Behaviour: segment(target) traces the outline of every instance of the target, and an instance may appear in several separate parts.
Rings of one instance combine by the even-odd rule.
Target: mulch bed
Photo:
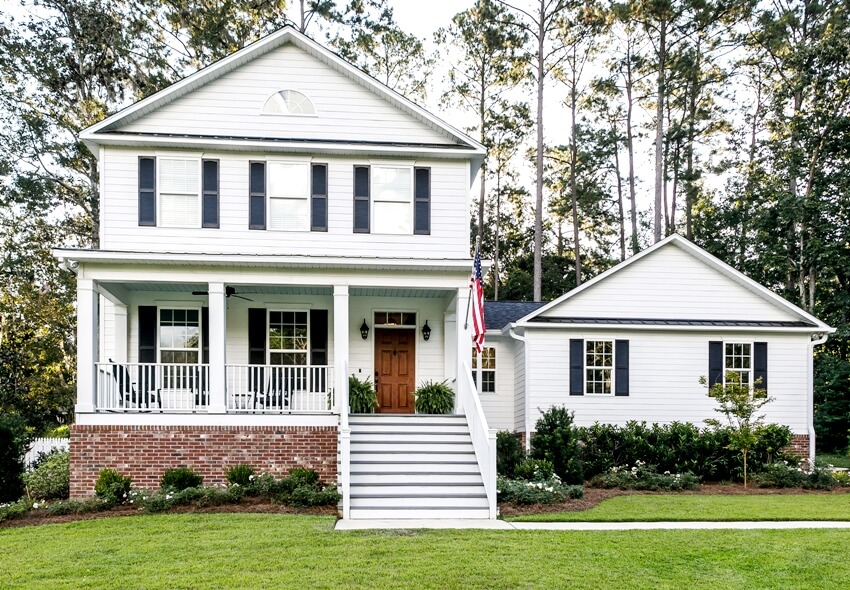
[[[701,484],[700,489],[695,491],[669,492],[636,491],[632,490],[604,489],[585,487],[584,499],[578,500],[570,500],[564,504],[534,505],[518,505],[507,503],[499,503],[499,513],[503,517],[560,512],[577,512],[592,508],[604,500],[618,496],[633,495],[666,495],[670,494],[683,495],[790,495],[835,494],[850,493],[846,488],[837,488],[833,491],[825,491],[807,490],[799,488],[787,488],[779,489],[750,487],[746,488],[741,484]]]
[[[200,514],[221,513],[258,513],[281,514],[305,514],[310,515],[335,516],[339,512],[335,506],[331,506],[308,508],[298,508],[272,503],[266,499],[247,497],[239,504],[228,504],[216,506],[201,507],[193,506],[178,506],[167,511],[156,514],[177,514],[196,513]],[[35,525],[65,523],[84,520],[128,516],[136,516],[142,514],[152,514],[136,507],[130,506],[119,506],[109,510],[82,514],[73,514],[58,516],[51,516],[44,511],[36,510],[30,511],[27,515],[0,522],[0,529]]]

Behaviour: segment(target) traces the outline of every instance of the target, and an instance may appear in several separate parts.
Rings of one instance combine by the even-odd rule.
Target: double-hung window
[[[310,231],[310,205],[311,187],[310,164],[306,162],[267,162],[267,190],[269,206],[269,229],[291,231]]]
[[[586,340],[585,345],[585,394],[598,394],[609,395],[613,393],[614,365],[614,342],[610,340]]]
[[[753,382],[752,343],[740,343],[726,342],[724,345],[724,373],[723,377],[724,385],[727,381],[727,376],[730,372],[739,375],[741,385],[747,386],[751,386]]]
[[[472,348],[472,369],[473,379],[476,384],[479,393],[496,393],[496,351],[494,347],[484,347],[479,355],[476,348]]]
[[[308,311],[269,311],[269,364],[273,365],[298,366],[304,366],[308,364],[309,341]]]
[[[413,234],[413,169],[409,167],[371,166],[372,232],[380,234]]]
[[[200,363],[201,357],[201,336],[200,313],[199,309],[159,309],[159,348],[160,362],[167,365],[196,365]],[[191,386],[195,377],[193,373],[177,367],[164,368],[162,386],[166,388],[185,388]]]
[[[183,158],[161,157],[157,160],[158,168],[158,179],[161,227],[200,227],[200,160]]]

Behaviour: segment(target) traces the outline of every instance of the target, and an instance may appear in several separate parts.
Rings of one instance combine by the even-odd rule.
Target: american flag
[[[486,330],[484,316],[484,296],[482,283],[481,262],[479,249],[476,248],[475,253],[473,271],[471,279],[472,316],[473,330],[472,339],[478,353],[481,353],[485,337]]]

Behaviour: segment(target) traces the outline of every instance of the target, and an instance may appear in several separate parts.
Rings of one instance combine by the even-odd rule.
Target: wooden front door
[[[375,379],[378,402],[378,412],[414,414],[415,366],[415,329],[395,329],[375,328]]]

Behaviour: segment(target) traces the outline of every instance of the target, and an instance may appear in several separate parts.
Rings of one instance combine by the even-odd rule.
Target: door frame
[[[371,346],[372,356],[372,373],[373,383],[377,394],[377,385],[374,381],[374,377],[377,370],[377,358],[375,353],[377,345],[377,330],[400,331],[406,330],[414,332],[414,367],[413,384],[414,392],[416,389],[416,381],[419,371],[419,359],[418,352],[420,343],[419,343],[417,326],[387,326],[379,325],[373,327],[373,334]],[[415,406],[414,411],[408,414],[386,412],[387,415],[415,415]],[[376,409],[376,414],[385,414],[381,412]]]

